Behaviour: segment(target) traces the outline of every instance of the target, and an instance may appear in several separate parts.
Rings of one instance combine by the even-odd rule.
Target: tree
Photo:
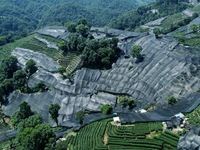
[[[0,88],[0,106],[4,101],[4,96],[5,94],[3,89],[2,88],[1,86]]]
[[[138,58],[141,56],[140,52],[142,51],[142,47],[139,45],[134,45],[133,47],[132,45],[131,54],[132,56]]]
[[[18,67],[17,66],[18,61],[16,57],[12,56],[11,56],[7,58],[2,60],[2,64],[1,67],[3,72],[7,78],[12,78],[13,77],[13,73],[17,70]]]
[[[199,26],[195,25],[197,24],[192,24],[191,26],[190,24],[190,29],[195,33],[199,30]]]
[[[2,83],[2,85],[1,86],[5,95],[10,95],[8,94],[14,91],[13,80],[14,79],[5,79]]]
[[[20,110],[19,111],[21,115],[21,118],[24,119],[25,119],[34,114],[32,111],[30,106],[27,102],[23,101],[20,105]]]
[[[82,18],[78,20],[78,24],[80,25],[80,24],[88,26],[88,22],[86,18]]]
[[[158,38],[158,35],[162,33],[161,32],[159,28],[154,28],[153,30],[153,34],[154,33],[156,38]]]
[[[83,37],[87,37],[89,31],[89,27],[88,26],[83,24],[79,24],[76,28],[77,33],[81,34]]]
[[[178,100],[173,96],[172,96],[168,97],[167,101],[168,99],[168,104],[172,105],[178,102]]]
[[[23,132],[25,128],[28,128],[33,127],[33,128],[39,124],[43,123],[42,122],[42,118],[37,114],[30,116],[22,121],[17,125],[17,131],[19,132]]]
[[[128,106],[129,106],[130,109],[134,107],[135,105],[134,100],[130,98],[127,96],[119,96],[118,99],[118,103],[122,105],[123,107],[124,108]]]
[[[72,33],[69,37],[69,41],[70,40],[68,44],[68,50],[75,51],[77,51],[78,39],[79,36],[81,36],[77,33],[73,34]]]
[[[6,117],[4,113],[3,112],[2,108],[0,108],[0,118],[3,122],[5,126],[6,124],[5,117]]]
[[[22,132],[18,134],[16,138],[19,144],[21,149],[32,150],[39,150],[52,149],[55,144],[56,140],[55,139],[56,137],[50,126],[51,125],[45,124],[40,124],[33,128],[27,128]]]
[[[78,111],[76,114],[76,119],[80,122],[78,123],[82,124],[84,119],[85,113],[84,111]]]
[[[31,110],[31,109],[30,105],[26,102],[25,101],[21,103],[20,106],[20,110],[16,112],[15,113],[12,117],[11,121],[11,125],[12,124],[15,129],[19,123],[23,120],[29,117],[30,116],[34,115],[34,114]]]
[[[25,69],[28,75],[29,78],[33,73],[35,73],[37,71],[37,67],[35,61],[32,59],[31,59],[27,61],[25,65]]]
[[[58,119],[59,113],[58,112],[60,108],[61,107],[57,104],[51,104],[49,108],[49,112],[53,120],[56,122],[57,126],[58,126]]]
[[[65,41],[60,41],[62,42],[58,42],[58,45],[59,49],[65,51],[63,52],[68,52],[70,50],[69,47],[69,43]]]
[[[0,36],[0,46],[1,46],[7,43],[7,37],[5,36]]]
[[[27,77],[25,71],[21,70],[17,70],[13,75],[13,80],[15,89],[20,89],[22,91],[27,81]]]
[[[112,64],[112,63],[116,61],[119,55],[119,50],[117,46],[117,44],[118,40],[115,38],[113,38],[109,40],[92,40],[88,41],[86,45],[82,54],[83,66],[93,68],[106,69],[111,68]]]
[[[36,91],[43,92],[46,90],[48,90],[48,88],[43,82],[39,82],[36,87],[35,86]]]
[[[58,71],[61,75],[62,74],[66,72],[66,67],[62,66],[60,67],[59,67]]]
[[[6,78],[6,77],[3,71],[0,70],[0,82],[2,83]]]
[[[68,22],[66,25],[69,32],[74,33],[76,32],[76,28],[77,24],[73,22]]]
[[[101,110],[102,114],[107,115],[111,113],[113,108],[112,107],[111,105],[107,104],[103,105],[102,104]]]

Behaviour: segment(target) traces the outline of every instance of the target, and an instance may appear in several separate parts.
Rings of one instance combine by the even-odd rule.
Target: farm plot
[[[67,146],[68,150],[89,150],[87,149],[96,150],[122,150],[127,149],[136,150],[140,149],[145,150],[173,150],[177,149],[178,139],[179,141],[179,136],[169,131],[163,131],[162,123],[154,122],[156,123],[138,123],[131,125],[114,126],[109,122],[112,121],[107,119],[101,121],[95,122],[84,127],[75,135],[70,135],[72,136],[67,137],[66,141],[64,141]]]

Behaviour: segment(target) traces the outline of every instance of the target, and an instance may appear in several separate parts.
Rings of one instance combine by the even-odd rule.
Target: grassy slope
[[[0,47],[0,61],[10,55],[11,55],[12,50],[13,50],[17,47],[25,48],[28,49],[45,54],[50,57],[56,61],[60,60],[59,61],[59,64],[62,66],[66,67],[70,66],[67,71],[70,72],[71,72],[76,65],[76,64],[80,59],[80,54],[75,52],[69,52],[63,56],[62,51],[58,50],[60,51],[50,48],[49,48],[44,44],[35,39],[34,38],[35,35],[39,36],[43,38],[44,38],[50,42],[54,42],[56,43],[60,41],[59,39],[56,39],[52,37],[47,36],[43,36],[35,34],[33,34],[31,35],[26,37],[15,41],[16,42],[10,43]]]
[[[168,17],[162,22],[161,26],[165,28],[167,28],[171,25],[172,21],[174,23],[176,23],[180,21],[186,17],[187,16],[181,13],[177,13],[177,14],[172,15]]]
[[[14,41],[16,42],[10,43],[0,47],[0,61],[5,58],[9,55],[11,55],[12,50],[13,50],[17,47],[19,47],[23,44],[30,40],[31,38],[32,40],[33,35],[31,35],[24,38],[21,38],[21,39]]]

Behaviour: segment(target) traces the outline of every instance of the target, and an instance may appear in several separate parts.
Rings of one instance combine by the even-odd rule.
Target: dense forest
[[[122,14],[134,9],[139,6],[146,3],[153,1],[154,0],[115,0],[111,1],[107,0],[101,1],[103,0],[95,0],[97,1],[91,0],[22,0],[18,1],[14,0],[1,0],[0,5],[0,35],[12,35],[10,36],[16,35],[20,37],[24,36],[29,33],[35,29],[46,25],[50,25],[54,24],[61,25],[66,22],[71,21],[76,21],[80,18],[87,18],[92,25],[97,26],[103,26],[109,23],[112,19],[117,17]]]
[[[120,16],[116,19],[113,19],[110,24],[111,27],[120,29],[125,30],[129,30],[133,31],[134,30],[141,25],[142,25],[150,21],[166,16],[176,13],[180,12],[187,8],[189,4],[188,5],[189,0],[157,0],[156,2],[148,5],[141,6],[137,9],[124,14]]]

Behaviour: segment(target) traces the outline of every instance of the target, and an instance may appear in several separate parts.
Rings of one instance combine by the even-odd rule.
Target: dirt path
[[[104,139],[103,139],[105,146],[108,142],[108,138],[107,131],[108,125],[107,123],[106,129],[104,135]],[[108,150],[110,150],[109,146],[108,145]]]

